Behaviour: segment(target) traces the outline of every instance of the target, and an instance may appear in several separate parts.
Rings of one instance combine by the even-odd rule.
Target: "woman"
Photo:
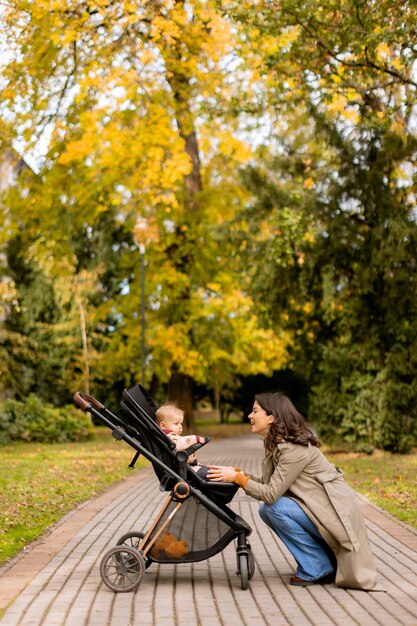
[[[249,416],[253,431],[264,439],[265,455],[262,466],[262,478],[257,478],[237,468],[221,466],[209,466],[208,478],[212,480],[234,482],[244,489],[249,496],[262,501],[259,511],[262,519],[280,538],[292,554],[297,564],[297,570],[290,580],[290,585],[305,586],[334,582],[342,587],[377,591],[375,566],[362,516],[356,501],[355,493],[344,481],[341,470],[330,463],[318,448],[320,444],[288,397],[281,393],[262,393],[256,395],[252,412]]]

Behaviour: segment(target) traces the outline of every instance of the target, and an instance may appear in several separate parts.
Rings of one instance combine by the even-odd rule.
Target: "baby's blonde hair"
[[[178,416],[184,418],[184,411],[177,406],[174,402],[166,402],[159,407],[156,411],[156,416],[158,424],[165,420],[166,418]]]

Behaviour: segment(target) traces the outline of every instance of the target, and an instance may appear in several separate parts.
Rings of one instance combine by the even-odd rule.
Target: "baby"
[[[165,403],[158,408],[156,412],[157,421],[161,429],[174,441],[177,450],[184,450],[197,443],[205,443],[205,438],[197,435],[180,436],[183,430],[184,412],[173,403]],[[188,457],[188,464],[200,475],[205,477],[207,473],[207,467],[199,464],[195,452]]]

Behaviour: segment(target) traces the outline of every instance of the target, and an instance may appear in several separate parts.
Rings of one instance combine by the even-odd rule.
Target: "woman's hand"
[[[221,482],[233,482],[236,477],[238,473],[235,467],[226,466],[208,465],[209,471],[208,469],[207,477],[209,480]]]

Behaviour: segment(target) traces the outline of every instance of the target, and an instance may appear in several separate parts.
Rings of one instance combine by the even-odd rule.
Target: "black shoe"
[[[331,584],[335,582],[336,574],[335,570],[325,575],[317,580],[316,583],[322,585]]]

